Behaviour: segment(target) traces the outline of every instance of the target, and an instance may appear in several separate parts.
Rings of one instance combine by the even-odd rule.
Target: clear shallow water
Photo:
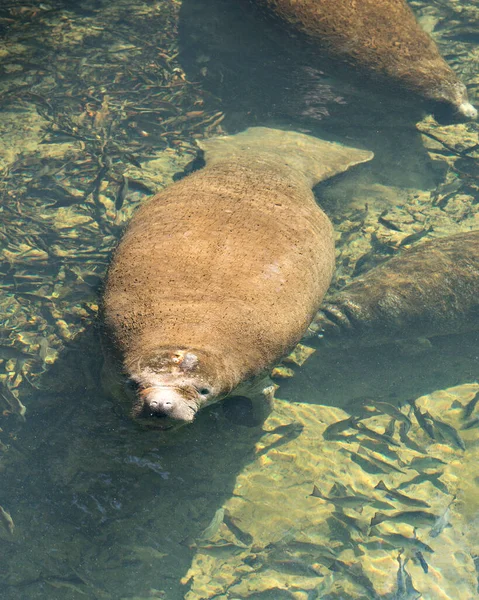
[[[223,4],[175,3],[93,3],[10,5],[1,11],[3,68],[1,80],[2,174],[2,337],[1,374],[3,401],[0,504],[14,521],[2,517],[0,591],[1,598],[299,598],[466,598],[477,597],[476,554],[476,428],[461,433],[466,451],[449,439],[431,440],[411,414],[410,444],[402,441],[397,423],[388,444],[373,435],[387,433],[391,417],[362,404],[365,395],[400,405],[413,398],[423,410],[459,429],[465,408],[477,391],[477,335],[437,339],[428,347],[334,350],[321,348],[300,368],[291,364],[296,376],[281,383],[275,410],[262,428],[244,426],[248,416],[217,406],[201,414],[194,425],[165,438],[138,430],[100,390],[100,351],[96,318],[98,289],[110,252],[136,204],[182,171],[195,155],[194,137],[238,130],[251,125],[283,126],[374,149],[376,162],[317,188],[318,198],[336,225],[338,253],[335,285],[348,284],[362,256],[364,270],[395,253],[403,238],[433,226],[431,237],[477,228],[475,152],[468,161],[458,152],[477,143],[477,125],[439,127],[426,121],[419,136],[407,102],[392,106],[370,91],[357,97],[337,82],[324,81],[273,54],[259,34],[262,60],[255,61],[256,45],[240,55],[235,44],[204,30],[224,31],[236,12],[225,12]],[[457,4],[415,5],[424,25],[433,24],[448,57],[474,89],[477,66],[474,7]],[[346,428],[332,439],[327,428],[352,416],[359,416],[373,434]],[[410,506],[376,488],[381,483],[431,507]],[[365,497],[364,505],[311,497],[314,484],[328,498]],[[434,516],[404,514],[370,528],[378,512],[391,515],[421,510]],[[398,231],[379,222],[380,216],[397,226]]]

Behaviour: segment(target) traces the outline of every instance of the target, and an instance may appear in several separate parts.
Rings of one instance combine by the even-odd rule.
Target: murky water
[[[337,253],[332,293],[415,243],[479,228],[477,123],[443,125],[423,116],[413,103],[332,78],[263,34],[264,25],[239,2],[197,0],[145,2],[95,0],[24,3],[17,0],[0,5],[0,132],[0,274],[2,319],[0,353],[0,597],[5,600],[66,599],[321,599],[467,600],[479,597],[476,571],[479,491],[476,478],[478,440],[476,401],[479,393],[477,315],[472,315],[469,334],[391,341],[380,346],[357,343],[343,347],[312,337],[276,369],[277,396],[272,413],[261,426],[253,425],[247,406],[227,402],[202,411],[194,424],[167,435],[140,430],[101,388],[101,325],[97,318],[99,292],[110,254],[135,208],[144,199],[195,167],[196,139],[240,131],[254,125],[291,129],[375,151],[374,162],[317,186],[316,196],[335,226]],[[477,105],[479,10],[473,2],[411,2],[422,26],[434,36],[447,60],[462,77]]]

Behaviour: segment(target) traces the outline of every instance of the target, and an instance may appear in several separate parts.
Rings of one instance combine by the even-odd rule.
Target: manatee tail
[[[340,144],[326,141],[297,132],[280,130],[261,127],[254,127],[232,136],[217,137],[197,142],[204,152],[207,165],[228,161],[236,161],[241,162],[245,157],[252,166],[257,161],[269,163],[273,161],[279,165],[288,166],[296,172],[302,174],[311,186],[317,183],[347,170],[352,166],[371,160],[374,155],[371,151],[344,146]]]

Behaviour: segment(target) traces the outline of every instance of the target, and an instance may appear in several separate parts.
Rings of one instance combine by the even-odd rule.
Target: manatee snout
[[[468,120],[473,120],[477,119],[478,113],[477,109],[469,102],[465,101],[460,104],[457,111],[458,116],[463,119]]]
[[[196,391],[190,386],[184,388],[175,386],[163,385],[155,385],[145,389],[140,389],[137,394],[137,404],[134,410],[134,416],[141,419],[165,419],[169,421],[188,423],[192,422],[198,409],[199,404]]]
[[[460,122],[466,122],[477,119],[478,115],[478,111],[469,100],[467,89],[465,85],[458,81],[448,90],[441,93],[436,101],[436,105],[433,110],[434,116],[439,123],[444,124],[448,124]]]
[[[196,412],[196,408],[189,404],[187,399],[183,397],[180,390],[169,387],[156,388],[147,396],[145,403],[155,416],[164,416],[183,421],[189,422],[193,421]]]

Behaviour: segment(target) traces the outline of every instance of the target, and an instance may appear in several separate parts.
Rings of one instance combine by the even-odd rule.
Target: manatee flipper
[[[269,415],[273,409],[275,397],[275,393],[279,386],[275,384],[268,379],[269,385],[262,390],[261,397],[256,400],[256,397],[252,399],[254,412],[256,418],[261,419],[261,422],[264,422]]]

